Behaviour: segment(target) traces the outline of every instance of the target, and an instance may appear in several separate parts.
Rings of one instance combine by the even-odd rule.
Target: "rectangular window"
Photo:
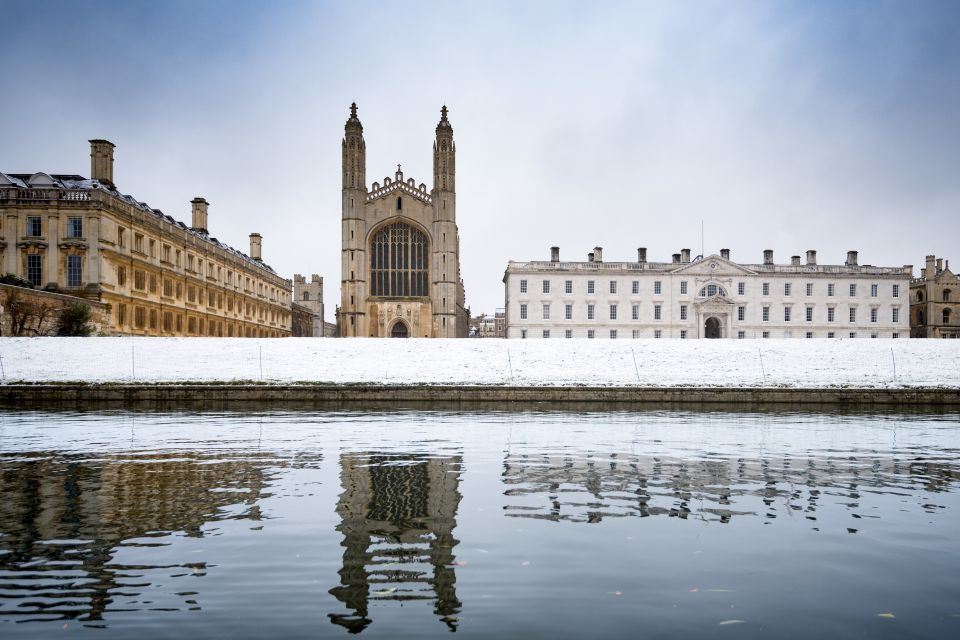
[[[573,305],[571,304],[566,304],[565,307],[565,319],[568,320],[572,320]]]
[[[813,283],[807,283],[806,286],[806,296],[811,297],[813,294]]]
[[[520,283],[520,293],[527,293],[527,280],[521,278]]]
[[[82,256],[70,255],[67,258],[67,265],[68,287],[80,287],[82,284]]]
[[[657,320],[661,320],[661,305],[657,303],[654,307],[654,319]]]
[[[589,339],[593,339],[595,336],[595,332],[593,329],[589,329],[587,332],[587,338]]]
[[[894,298],[898,298],[899,296],[899,284],[893,284],[892,287],[892,297]]]
[[[542,283],[542,292],[546,294],[550,293],[550,281],[548,280],[543,280]]]
[[[742,296],[745,295],[745,282],[738,282],[738,295]]]
[[[118,286],[125,286],[126,282],[126,272],[124,266],[117,266],[116,269],[117,278],[117,282]]]
[[[835,338],[835,333],[833,332],[828,332],[827,336],[829,340]]]
[[[79,217],[68,217],[67,236],[71,238],[79,238],[83,237],[83,220]]]
[[[144,328],[146,323],[146,315],[144,307],[134,307],[134,321],[135,327],[140,328]]]
[[[161,255],[162,261],[167,262],[165,263],[170,263],[171,247],[165,244],[162,247],[162,251]]]
[[[609,310],[609,316],[611,320],[616,320],[617,318],[617,305],[615,304],[611,304]]]
[[[857,335],[856,332],[850,332],[849,334],[849,338],[853,339],[854,337],[855,339]]]
[[[590,279],[587,283],[587,293],[590,294],[594,294],[595,292],[595,281],[591,280]]]
[[[634,339],[638,339],[640,335],[640,331],[637,329],[633,329],[632,332],[632,338]]]
[[[527,319],[527,305],[525,304],[521,304],[520,307],[520,318],[523,319]]]
[[[594,320],[595,318],[595,305],[591,304],[587,304],[587,319],[590,320]]]
[[[654,332],[654,338],[659,339],[662,337],[662,330],[658,329],[657,328]]]
[[[566,331],[565,329],[565,338],[572,338],[572,333],[573,333],[571,329],[567,329]]]
[[[611,329],[609,335],[610,339],[616,339],[617,337],[617,330],[615,329]]]
[[[813,314],[814,308],[812,307],[807,307],[806,310],[806,322],[812,322],[813,320]]]
[[[769,282],[766,282],[762,283],[762,295],[765,296],[769,296],[770,290],[770,284]]]
[[[871,297],[878,297],[878,284],[871,284]]]
[[[144,235],[137,233],[134,237],[134,245],[133,249],[138,252],[143,253],[143,245]]]
[[[687,320],[687,305],[681,305],[680,308],[680,320]]]
[[[894,339],[900,338],[899,337],[899,333],[895,332],[893,332],[891,337]]]
[[[893,308],[892,311],[892,322],[894,323],[898,323],[899,321],[899,308]]]
[[[662,281],[658,280],[654,282],[654,294],[659,296],[662,292]]]
[[[828,322],[834,322],[835,320],[835,308],[831,307],[830,306],[827,310],[827,316]]]
[[[149,277],[149,293],[156,293],[158,285],[157,277],[152,274]]]
[[[685,296],[688,292],[688,282],[686,281],[681,281],[680,284],[680,294]]]
[[[686,339],[687,337],[687,330],[681,330],[680,333],[680,339]]]
[[[856,297],[856,284],[850,284],[849,287],[849,297]]]
[[[550,303],[546,303],[542,305],[542,318],[545,319],[550,319]]]
[[[856,309],[857,308],[853,307],[849,309],[849,322],[854,323],[852,322],[856,322]]]
[[[118,325],[123,326],[126,322],[126,304],[119,304],[118,306],[117,319]]]
[[[565,293],[568,294],[572,294],[573,290],[573,285],[572,280],[566,280],[565,283]]]
[[[871,338],[874,339],[878,338],[878,334],[876,333],[871,333]]]
[[[762,334],[762,338],[767,339],[770,337],[770,332],[768,331],[763,331]]]
[[[27,255],[27,280],[35,286],[40,286],[42,277],[42,269],[41,265],[42,261],[42,256],[37,254]]]
[[[767,322],[769,322],[770,312],[770,307],[765,305],[762,309],[762,321]]]
[[[784,321],[786,322],[790,322],[791,320],[791,314],[792,310],[791,307],[787,306],[788,307],[784,307]]]
[[[792,283],[784,283],[784,295],[787,296],[791,296],[792,294]]]
[[[544,329],[542,332],[542,337],[545,338],[545,339],[550,338],[550,330],[548,329]]]
[[[639,320],[639,304],[633,304],[631,310],[631,316],[632,320]]]
[[[527,337],[527,331],[526,329],[522,329],[521,332],[521,339],[526,339]]]
[[[173,282],[168,279],[164,279],[163,284],[163,294],[165,297],[172,298],[173,296]]]
[[[609,293],[612,294],[616,294],[617,292],[617,281],[613,280],[612,279],[609,283]]]
[[[737,320],[740,321],[744,321],[745,319],[745,307],[743,306],[738,306],[737,309]]]
[[[42,226],[41,217],[37,216],[28,216],[27,219],[26,236],[33,237],[38,237],[42,236]]]
[[[146,281],[145,272],[137,270],[135,270],[134,274],[135,280],[134,284],[134,288],[138,290],[146,290]]]
[[[739,339],[745,339],[745,331],[741,330],[739,332],[738,330],[737,337]]]
[[[830,282],[827,286],[827,295],[832,298],[835,294],[835,284]]]
[[[634,296],[639,294],[639,281],[637,280],[633,280],[631,284],[631,292]]]
[[[878,309],[876,308],[871,308],[870,313],[870,319],[871,323],[876,323],[878,320]]]

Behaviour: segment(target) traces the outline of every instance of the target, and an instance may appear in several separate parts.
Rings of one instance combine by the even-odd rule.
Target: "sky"
[[[328,322],[340,297],[340,144],[351,101],[357,101],[367,146],[367,181],[382,181],[402,163],[405,176],[431,185],[433,132],[446,103],[457,146],[457,211],[467,303],[476,316],[503,306],[503,274],[508,261],[547,260],[555,244],[564,260],[583,260],[593,247],[602,246],[605,261],[636,261],[637,247],[647,247],[650,261],[667,261],[682,248],[709,255],[729,247],[734,261],[761,263],[763,249],[773,249],[778,264],[816,248],[820,264],[842,264],[848,250],[859,250],[861,264],[920,267],[928,253],[960,261],[960,3],[954,0],[565,2],[515,2],[93,1],[0,0],[3,15],[0,172],[89,174],[89,138],[105,138],[116,144],[114,180],[120,190],[189,224],[191,199],[199,195],[210,201],[210,234],[246,252],[250,232],[262,233],[264,260],[283,276],[319,274],[324,278]]]

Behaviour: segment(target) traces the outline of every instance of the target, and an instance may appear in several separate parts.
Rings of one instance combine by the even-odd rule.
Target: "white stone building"
[[[726,248],[716,255],[691,260],[689,248],[673,255],[672,262],[647,262],[645,248],[639,248],[636,262],[604,262],[601,247],[596,247],[585,262],[560,262],[558,246],[552,248],[550,261],[509,262],[504,277],[507,338],[906,338],[910,336],[909,293],[913,266],[879,267],[858,264],[857,251],[849,251],[844,265],[818,265],[815,251],[807,251],[805,262],[793,255],[790,264],[774,264],[772,251],[765,250],[762,264],[733,263]]]

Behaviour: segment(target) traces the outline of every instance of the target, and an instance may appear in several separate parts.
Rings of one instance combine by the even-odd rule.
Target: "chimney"
[[[806,255],[806,261],[808,265],[817,265],[816,258],[816,250],[807,250]]]
[[[722,258],[726,260],[730,260],[730,249],[721,249],[720,253],[721,257]]]
[[[113,154],[115,146],[110,141],[99,139],[89,140],[91,147],[91,168],[90,175],[91,179],[97,180],[110,187],[114,187],[113,178]]]
[[[551,262],[559,262],[560,258],[559,257],[559,252],[560,250],[558,246],[552,246],[551,249]]]
[[[588,263],[589,261],[591,263],[595,261],[595,256],[593,252],[589,252],[587,255],[588,259]]]
[[[936,263],[936,271],[938,275],[943,272],[943,259],[941,258],[937,258]]]
[[[682,249],[681,252],[681,262],[685,263],[689,263],[690,261],[690,256],[691,250],[689,249]]]
[[[847,254],[846,266],[858,266],[858,251],[848,251]]]
[[[644,247],[640,247],[638,250],[638,263],[647,263],[647,249]]]
[[[920,269],[921,273],[921,279],[926,279],[927,277],[927,270],[926,268],[922,268]]]
[[[766,265],[774,265],[773,250],[768,249],[763,251],[764,263]]]
[[[672,255],[672,258],[673,264],[680,264],[681,258],[681,254],[677,253],[676,253]]]
[[[792,266],[797,266],[797,267],[801,266],[801,257],[797,255],[791,257],[791,262]]]
[[[935,275],[935,255],[926,255],[926,269],[922,272],[924,273],[923,278],[930,278],[932,279]]]
[[[257,261],[262,261],[262,236],[258,233],[251,233],[249,237],[250,239],[250,257]]]
[[[208,207],[209,203],[202,197],[197,197],[191,200],[192,210],[192,230],[205,234],[208,234]]]
[[[594,261],[598,262],[602,262],[603,261],[602,256],[602,247],[599,247],[599,246],[594,248]]]

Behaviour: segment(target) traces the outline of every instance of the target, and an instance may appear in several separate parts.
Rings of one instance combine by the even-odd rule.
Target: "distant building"
[[[323,278],[316,274],[311,274],[311,282],[307,282],[304,276],[295,273],[293,281],[293,295],[295,304],[308,310],[310,314],[310,326],[307,333],[298,334],[295,329],[293,335],[305,337],[325,337],[324,322]]]
[[[917,338],[960,338],[960,278],[949,270],[949,262],[928,254],[925,268],[921,268],[921,277],[913,280],[910,286],[910,312],[911,336]]]
[[[773,251],[765,250],[762,264],[733,263],[726,248],[716,255],[691,260],[689,248],[673,255],[672,262],[648,262],[646,248],[639,248],[636,262],[604,262],[601,247],[596,247],[585,262],[560,262],[558,247],[552,248],[550,261],[509,262],[504,276],[506,337],[511,338],[681,338],[905,338],[910,335],[908,299],[912,267],[877,267],[859,264],[857,251],[851,251],[842,265],[818,265],[816,251],[808,251],[803,265],[800,256],[793,256],[789,265],[774,264]]]
[[[471,319],[471,327],[470,336],[481,338],[496,338],[496,325],[495,318],[485,314],[481,314]]]
[[[495,338],[506,338],[506,326],[505,322],[506,318],[504,308],[500,308],[495,311],[494,321],[495,320]]]
[[[193,198],[191,227],[117,190],[113,181],[114,145],[106,140],[91,140],[91,178],[76,175],[0,173],[0,261],[2,272],[16,275],[45,290],[91,299],[109,305],[110,324],[101,330],[108,335],[279,337],[291,335],[290,281],[278,276],[261,258],[262,237],[251,233],[249,256],[213,238],[208,231],[208,202],[202,198]]]

